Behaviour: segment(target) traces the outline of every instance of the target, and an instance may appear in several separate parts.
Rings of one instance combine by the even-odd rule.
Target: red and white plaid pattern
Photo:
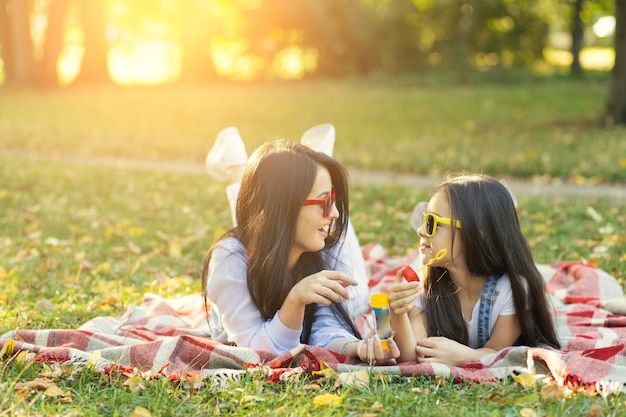
[[[0,337],[0,350],[12,338],[16,349],[32,351],[40,361],[82,364],[90,362],[99,372],[109,372],[116,369],[128,372],[144,372],[176,378],[188,374],[198,374],[203,377],[257,367],[265,370],[270,375],[318,370],[324,364],[340,372],[355,371],[371,367],[352,358],[320,348],[304,345],[284,355],[276,356],[268,352],[220,344],[210,339],[210,329],[206,320],[202,296],[196,294],[177,299],[165,299],[153,294],[146,294],[141,305],[131,307],[121,318],[97,317],[75,330],[17,330]],[[411,376],[440,376],[477,382],[498,381],[517,371],[549,375],[560,384],[588,386],[600,381],[614,381],[626,383],[626,301],[621,287],[612,276],[589,265],[577,262],[540,266],[555,308],[554,317],[563,350],[523,347],[511,347],[486,356],[479,362],[460,367],[412,362],[397,364],[393,363],[376,365],[372,370],[377,373]],[[383,291],[392,280],[398,265],[415,264],[418,255],[415,251],[403,259],[378,256],[368,260],[372,274],[370,288],[372,292]]]

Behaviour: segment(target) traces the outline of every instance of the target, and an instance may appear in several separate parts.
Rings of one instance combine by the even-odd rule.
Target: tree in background
[[[58,78],[56,70],[60,53],[66,45],[65,33],[70,25],[75,29],[80,26],[84,53],[76,83],[110,83],[107,56],[110,47],[131,49],[139,42],[154,40],[175,45],[173,49],[180,52],[180,80],[186,82],[210,81],[218,77],[212,49],[215,39],[231,42],[244,59],[231,61],[230,68],[239,68],[242,61],[257,71],[249,78],[279,78],[285,75],[276,72],[276,63],[292,52],[300,53],[304,63],[302,75],[344,77],[377,71],[391,73],[418,73],[430,67],[452,69],[463,75],[474,69],[529,67],[542,59],[549,27],[556,24],[569,31],[571,10],[576,8],[572,50],[574,57],[572,71],[581,66],[577,57],[581,48],[585,25],[589,25],[595,13],[603,13],[610,0],[451,0],[443,2],[407,0],[178,0],[0,0],[0,45],[7,83],[55,85]],[[44,40],[33,46],[29,20],[33,6],[46,8],[47,23]]]
[[[570,72],[573,74],[580,74],[582,71],[582,67],[580,61],[580,55],[584,42],[584,23],[581,14],[584,8],[584,0],[575,0],[572,16],[572,20],[571,37],[572,39],[570,51],[572,56],[572,62],[570,66]]]
[[[78,77],[74,80],[74,84],[105,84],[111,82],[107,63],[108,45],[106,39],[106,9],[105,0],[80,0],[80,12],[82,26],[84,37],[84,52]]]
[[[47,17],[47,25],[45,33],[40,67],[38,80],[41,85],[46,86],[56,86],[58,83],[58,78],[57,63],[64,46],[64,39],[65,19],[69,9],[70,0],[54,0],[49,3]]]
[[[36,3],[31,0],[0,0],[0,48],[4,65],[7,85],[23,86],[27,85],[46,86],[58,86],[57,66],[59,57],[64,45],[65,22],[72,0],[52,0]],[[84,38],[84,55],[77,81],[83,83],[95,83],[110,82],[107,66],[107,53],[108,47],[105,37],[105,0],[73,0],[80,8]],[[45,4],[46,25],[40,54],[35,52],[34,42],[31,32],[31,20],[35,4]]]
[[[622,0],[615,0],[615,32],[614,39],[615,61],[612,73],[608,101],[605,119],[606,124],[610,126],[615,125],[622,125],[626,124],[626,1]]]
[[[33,54],[33,42],[30,33],[30,13],[32,6],[31,1],[23,0],[0,0],[0,48],[4,65],[6,81],[7,85],[29,85],[35,82],[37,77],[34,57]]]
[[[317,64],[315,70],[316,76],[343,76],[366,73],[375,68],[380,68],[380,50],[378,46],[383,37],[371,8],[361,1],[347,0],[266,0],[252,4],[242,10],[243,19],[247,24],[241,28],[241,35],[249,45],[249,52],[260,57],[265,64],[271,63],[285,49],[295,47],[315,52]]]
[[[211,52],[211,39],[219,33],[218,28],[222,24],[215,16],[214,7],[218,7],[217,2],[208,2],[201,0],[180,0],[177,4],[180,17],[182,54],[181,72],[180,81],[187,83],[194,83],[212,81],[217,80],[217,75]]]

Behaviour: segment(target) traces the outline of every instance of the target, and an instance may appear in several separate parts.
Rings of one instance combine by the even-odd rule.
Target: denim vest
[[[489,325],[492,307],[495,303],[498,293],[495,289],[497,284],[498,277],[492,275],[487,278],[480,296],[479,314],[478,321],[478,330],[479,348],[484,346],[490,337]]]

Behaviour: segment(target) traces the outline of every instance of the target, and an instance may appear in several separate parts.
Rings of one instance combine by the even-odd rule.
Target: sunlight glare
[[[225,76],[240,80],[250,80],[254,78],[261,65],[258,59],[250,55],[244,54],[247,48],[245,43],[238,41],[230,41],[218,38],[212,40],[211,48],[211,52],[216,70],[218,75]]]
[[[305,74],[307,72],[311,71],[315,64],[315,52],[306,51],[298,47],[293,46],[283,49],[277,56],[274,65],[275,72],[280,79],[301,79]]]
[[[80,69],[80,65],[84,51],[83,45],[69,45],[64,48],[59,56],[57,63],[57,69],[59,81],[58,80],[60,86],[67,86],[76,78]]]
[[[613,34],[615,30],[615,16],[606,16],[597,20],[593,26],[593,30],[596,36],[601,37],[605,37],[609,36]]]
[[[137,42],[129,47],[115,45],[111,46],[108,52],[108,67],[111,78],[114,83],[120,85],[143,85],[164,83],[176,81],[180,74],[180,48],[172,42],[152,40]],[[59,85],[64,86],[69,84],[77,77],[84,51],[82,45],[68,45],[61,53],[58,61]]]
[[[181,51],[179,46],[172,42],[161,40],[146,40],[135,42],[129,47],[115,45],[110,48],[108,56],[109,62],[109,71],[112,79],[116,84],[125,85],[154,84],[172,82],[177,80],[180,74]]]

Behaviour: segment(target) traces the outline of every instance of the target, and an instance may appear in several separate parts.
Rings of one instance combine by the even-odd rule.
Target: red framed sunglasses
[[[323,199],[316,199],[304,200],[303,205],[322,205],[323,209],[323,217],[330,217],[332,210],[333,205],[334,205],[336,200],[335,195],[335,189],[333,188],[329,194]]]

